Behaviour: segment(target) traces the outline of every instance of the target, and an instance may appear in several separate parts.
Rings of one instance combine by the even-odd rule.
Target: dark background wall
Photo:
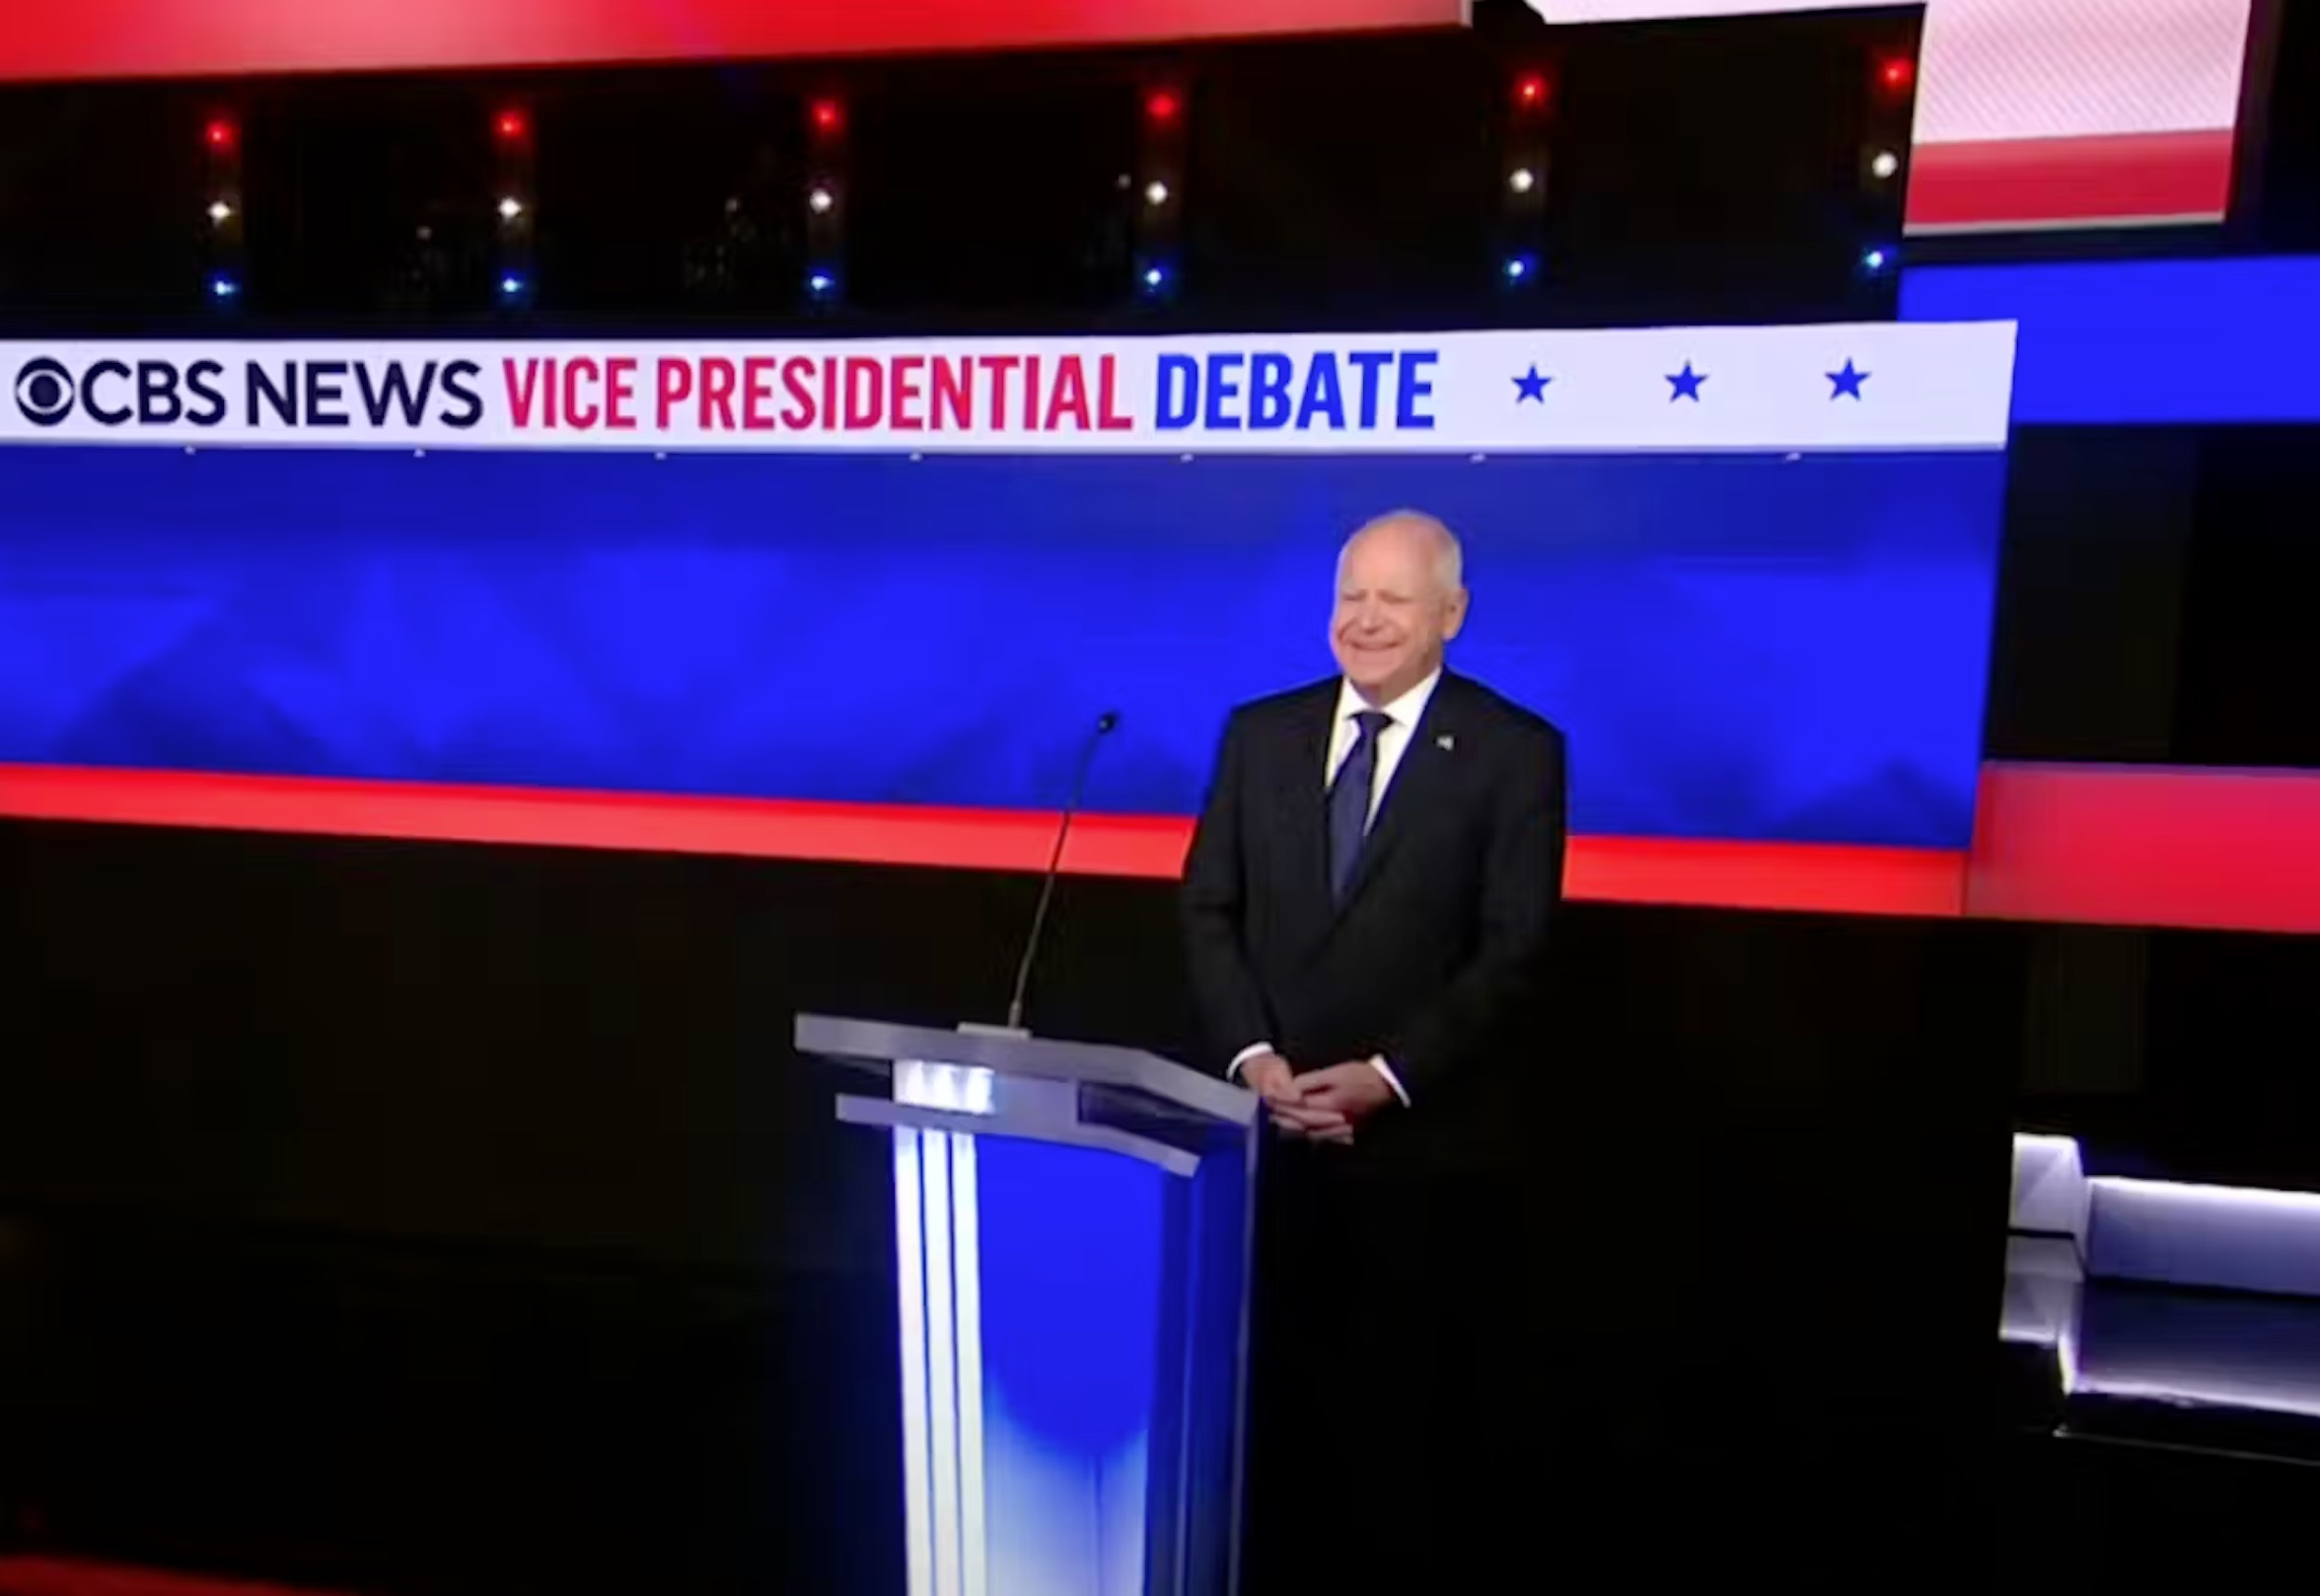
[[[1992,758],[2256,768],[2320,766],[2320,720],[2295,701],[2320,674],[2320,638],[2298,614],[2320,578],[2320,556],[2307,528],[2320,473],[2311,428],[2037,428],[2020,429],[2013,445],[1986,753]],[[2029,1018],[2019,1064],[2024,1122],[2082,1133],[2111,1167],[2189,1179],[2320,1188],[2320,1078],[2296,1039],[2320,978],[2320,941],[2289,936],[2099,927],[2041,927],[2029,936]]]
[[[1011,876],[5,823],[0,851],[0,1535],[388,1591],[879,1589],[836,1570],[900,1496],[891,1474],[883,1152],[830,1122],[829,1081],[784,1045],[800,1008],[947,1022],[996,1013],[1037,884]],[[9,91],[0,95],[0,323],[8,332],[544,329],[570,325],[795,329],[1765,322],[1889,316],[1891,283],[1858,270],[1863,247],[1899,236],[1899,193],[1860,182],[1863,142],[1908,119],[1872,90],[1872,62],[1914,46],[1915,11],[1544,36],[1503,5],[1473,36],[950,62]],[[2296,1016],[2320,976],[2310,944],[2259,937],[1575,907],[1564,916],[1557,1030],[1538,1069],[1530,1212],[1509,1217],[1509,1260],[1536,1281],[1570,1424],[1609,1458],[1677,1460],[1745,1490],[1867,1503],[1975,1447],[1998,1282],[2005,1130],[2017,1108],[2186,1175],[2320,1184]],[[2049,433],[2017,442],[1989,738],[1995,758],[2313,763],[2300,521],[2314,472],[2303,432]],[[1168,890],[1151,884],[1069,881],[1034,1005],[1042,1030],[1176,1050],[1186,1030]],[[1133,294],[1138,96],[1163,80],[1189,95],[1182,295],[1155,310]],[[514,95],[538,115],[539,296],[520,317],[492,303],[490,111]],[[803,303],[803,105],[830,93],[848,107],[847,305]],[[226,319],[205,301],[200,123],[225,106],[242,119],[249,216],[246,296]],[[1534,68],[1557,85],[1554,160],[1542,229],[1525,237],[1500,202],[1508,86]],[[1519,244],[1549,263],[1541,287],[1507,293],[1498,264]],[[1774,1434],[1801,1475],[1749,1462]]]

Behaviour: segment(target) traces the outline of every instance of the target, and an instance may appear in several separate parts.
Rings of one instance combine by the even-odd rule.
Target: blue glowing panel
[[[1183,815],[1195,810],[1226,706],[1329,672],[1325,625],[1336,546],[1360,520],[1402,504],[1439,513],[1466,537],[1477,608],[1456,665],[1559,722],[1571,736],[1573,826],[1593,834],[1960,847],[1970,835],[2002,499],[2003,457],[1994,452],[1326,457],[678,455],[520,452],[153,451],[62,447],[11,452],[0,521],[0,761],[994,808],[1052,807],[1090,721],[1110,707],[1124,719],[1090,793],[1098,811]]]
[[[2320,418],[2320,256],[1917,267],[1904,274],[1901,315],[1912,322],[2009,320],[2020,323],[2012,411],[2016,423],[2057,424],[2311,422]]]

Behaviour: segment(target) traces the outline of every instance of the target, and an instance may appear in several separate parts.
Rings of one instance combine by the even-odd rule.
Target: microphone
[[[1119,726],[1120,713],[1108,710],[1098,717],[1081,753],[1068,802],[1061,815],[1052,849],[1027,941],[1019,964],[1007,1015],[1006,1034],[1026,1036],[1023,1024],[1029,982],[1037,960],[1071,828],[1082,802],[1088,777],[1100,745]]]

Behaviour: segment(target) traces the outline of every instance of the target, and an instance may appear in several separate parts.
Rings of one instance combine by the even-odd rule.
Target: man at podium
[[[1364,525],[1341,549],[1330,637],[1339,677],[1243,706],[1231,715],[1186,872],[1183,901],[1192,983],[1216,1067],[1264,1097],[1273,1129],[1261,1174],[1247,1592],[1434,1587],[1457,1566],[1518,1568],[1522,1457],[1537,1446],[1522,1420],[1535,1348],[1522,1334],[1516,1161],[1537,1103],[1541,971],[1559,895],[1565,841],[1563,739],[1548,721],[1443,667],[1469,609],[1458,540],[1434,517],[1403,510]]]

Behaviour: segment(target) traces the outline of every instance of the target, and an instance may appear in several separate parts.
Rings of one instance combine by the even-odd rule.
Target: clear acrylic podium
[[[874,1072],[883,1091],[837,1098],[839,1120],[892,1133],[894,1167],[908,1596],[1230,1596],[1237,1582],[1258,1102],[1244,1090],[1143,1052],[969,1030],[956,1032],[804,1015],[794,1028],[797,1051]]]

